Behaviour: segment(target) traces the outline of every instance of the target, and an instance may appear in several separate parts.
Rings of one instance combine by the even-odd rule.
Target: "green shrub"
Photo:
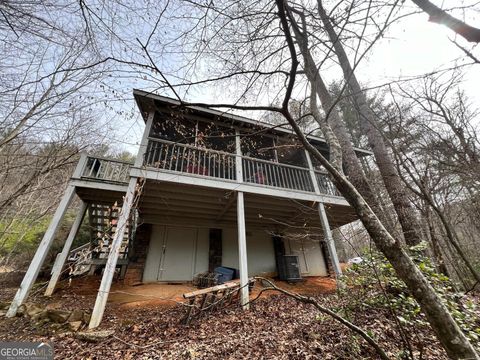
[[[32,250],[37,246],[46,230],[50,219],[48,217],[37,221],[25,221],[25,219],[14,219],[12,223],[0,223],[0,244],[1,242],[0,251],[0,255],[4,256],[12,252],[14,254],[18,254]]]
[[[408,290],[405,284],[397,276],[392,266],[383,255],[378,252],[372,252],[364,257],[364,261],[359,264],[353,264],[347,271],[343,280],[347,285],[345,294],[362,306],[367,307],[384,307],[394,311],[399,321],[403,324],[409,326],[427,325],[427,321],[418,304]],[[479,345],[480,329],[476,304],[472,298],[456,292],[454,285],[448,277],[437,272],[430,259],[425,254],[425,245],[421,244],[409,249],[411,256],[421,271],[432,285],[459,325],[474,345]],[[356,297],[352,295],[351,288],[356,290]]]

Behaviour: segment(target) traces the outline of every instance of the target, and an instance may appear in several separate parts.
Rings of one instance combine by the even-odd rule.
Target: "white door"
[[[286,252],[291,255],[295,255],[299,256],[300,269],[302,276],[326,276],[328,275],[324,259],[318,239],[307,237],[298,238],[294,237],[288,238],[288,246],[286,246]]]
[[[167,227],[162,248],[162,258],[160,262],[160,266],[157,278],[158,281],[192,281],[194,264],[197,233],[197,229],[193,228],[173,227]]]
[[[305,245],[305,241],[302,236],[302,238],[288,238],[289,247],[289,251],[286,252],[290,255],[296,255],[299,257],[300,273],[304,275],[309,275],[310,270],[307,260]]]

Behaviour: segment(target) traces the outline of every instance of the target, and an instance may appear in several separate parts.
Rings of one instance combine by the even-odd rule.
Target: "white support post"
[[[245,311],[249,309],[249,299],[248,276],[247,254],[246,237],[245,218],[244,209],[244,192],[237,192],[237,215],[238,237],[239,268],[240,272],[240,303]]]
[[[243,182],[243,169],[242,160],[241,141],[240,134],[239,130],[236,130],[236,134],[235,138],[236,142],[236,158],[235,156],[236,164],[236,178],[237,182]]]
[[[137,177],[131,176],[120,214],[118,220],[116,230],[113,236],[111,247],[94,307],[89,325],[90,329],[95,328],[99,325],[103,317],[104,312],[112,282],[121,246],[134,199],[137,182]],[[148,146],[148,140],[153,122],[155,112],[153,109],[149,114],[134,165],[135,168],[141,168],[144,164],[144,159]]]
[[[246,234],[244,199],[244,193],[240,191],[237,194],[237,211],[238,245],[240,279],[240,304],[244,310],[249,310],[249,305],[248,266],[247,257]],[[239,130],[236,130],[236,176],[237,182],[242,183],[243,181],[242,154],[240,134]]]
[[[324,234],[325,239],[330,257],[331,257],[332,265],[337,278],[342,275],[342,271],[339,262],[334,242],[326,213],[323,203],[320,202],[318,206],[318,210]]]
[[[144,131],[140,145],[134,165],[136,167],[142,167],[144,162],[144,157],[146,153],[148,145],[148,139],[153,122],[155,111],[151,111],[147,119]]]
[[[307,160],[308,168],[309,166],[309,171],[314,188],[316,194],[320,195],[321,194],[318,182],[316,176],[311,159],[309,152],[305,149],[305,155]]]
[[[95,328],[99,325],[102,319],[112,282],[121,246],[134,199],[137,182],[137,178],[131,176],[128,187],[119,216],[116,229],[112,241],[111,247],[98,293],[89,325],[90,329]]]
[[[73,174],[72,173],[72,178],[79,179],[82,177],[87,161],[88,157],[87,154],[82,152],[80,155],[80,158],[77,164]]]
[[[53,268],[51,277],[45,292],[45,296],[51,296],[53,293],[60,277],[66,260],[68,256],[73,242],[77,234],[80,227],[85,214],[87,208],[87,204],[83,201],[81,201],[81,204],[74,222],[71,228],[61,253],[57,257]]]
[[[12,317],[16,315],[18,307],[25,301],[36,279],[50,248],[51,245],[54,239],[54,236],[75,194],[75,186],[69,184],[58,206],[51,222],[40,243],[27,271],[6,315],[8,317]]]

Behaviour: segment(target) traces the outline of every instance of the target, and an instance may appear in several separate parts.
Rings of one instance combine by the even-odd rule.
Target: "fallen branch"
[[[374,339],[367,334],[367,333],[357,326],[340,316],[336,313],[324,307],[318,303],[318,301],[311,297],[304,296],[299,294],[290,292],[284,289],[278,287],[270,280],[265,278],[259,277],[254,278],[267,283],[270,286],[261,290],[260,294],[253,300],[251,302],[255,300],[265,291],[277,291],[295,299],[300,302],[313,305],[320,312],[328,315],[344,325],[351,330],[358,334],[374,348],[380,357],[380,358],[385,360],[389,360],[389,358],[380,346],[376,343]]]

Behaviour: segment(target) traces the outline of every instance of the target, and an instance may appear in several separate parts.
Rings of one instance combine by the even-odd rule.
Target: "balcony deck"
[[[180,184],[241,191],[262,195],[266,195],[310,201],[319,201],[342,205],[348,205],[344,198],[340,195],[326,173],[302,167],[285,164],[198,147],[156,139],[150,137],[144,159],[143,166],[139,168],[128,162],[91,156],[87,156],[79,172],[74,175],[74,179],[83,181],[83,186],[121,192],[125,190],[130,176],[142,177],[147,179]],[[242,169],[238,171],[237,167],[240,162]],[[236,160],[240,156],[241,162]]]

